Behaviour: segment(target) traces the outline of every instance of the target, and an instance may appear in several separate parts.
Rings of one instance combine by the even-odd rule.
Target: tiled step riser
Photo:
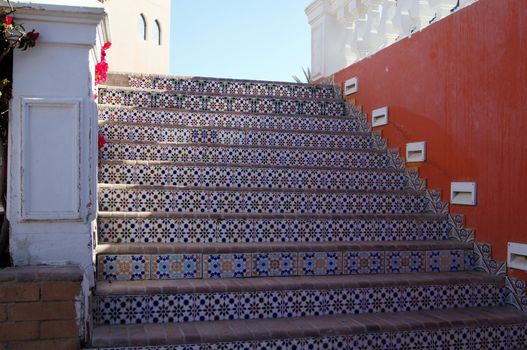
[[[99,111],[99,120],[103,122],[139,123],[163,125],[170,125],[176,127],[199,127],[220,128],[257,129],[282,132],[293,131],[344,132],[358,132],[370,130],[365,118],[351,117],[345,119],[328,117],[292,116],[244,114],[219,114],[178,111],[135,109],[123,107],[100,106]]]
[[[113,164],[103,163],[99,165],[98,179],[99,183],[114,184],[161,185],[184,186],[247,188],[278,189],[308,189],[331,190],[402,190],[411,188],[409,178],[402,172],[359,171],[273,168],[245,168],[223,167],[203,167],[137,164]]]
[[[349,288],[316,290],[290,290],[202,293],[107,296],[96,296],[94,303],[94,323],[103,324],[174,323],[219,320],[252,319],[267,319],[342,314],[351,314],[397,312],[470,307],[504,306],[504,290],[495,284],[457,284],[448,285],[399,286],[367,288]]]
[[[97,258],[97,276],[99,280],[143,280],[195,278],[236,278],[259,277],[300,276],[373,274],[414,273],[423,272],[462,271],[471,269],[473,260],[473,251],[455,250],[407,251],[356,251],[334,252],[300,252],[205,254],[196,253],[186,254],[136,254],[132,255],[100,254]]]
[[[139,126],[115,124],[100,125],[100,132],[106,139],[115,140],[162,142],[189,144],[193,143],[200,144],[218,144],[234,146],[253,146],[296,147],[340,149],[386,149],[386,143],[379,137],[374,137],[367,135],[302,134],[290,133],[249,131],[193,129],[186,129]]]
[[[136,160],[167,161],[185,163],[206,163],[228,165],[299,166],[371,169],[391,169],[395,167],[387,154],[359,152],[331,151],[317,151],[257,148],[211,147],[188,146],[182,147],[148,144],[133,144],[107,143],[100,152],[100,160]]]
[[[151,92],[131,90],[127,90],[116,88],[99,88],[99,103],[113,105],[158,108],[171,108],[195,111],[249,113],[303,115],[343,116],[347,112],[343,102],[331,100],[302,100],[271,98],[212,96],[185,94],[174,94],[158,92]]]
[[[157,77],[142,77],[130,76],[128,82],[130,87],[146,89],[168,90],[187,93],[193,93],[195,92],[213,94],[236,95],[289,97],[315,99],[320,98],[324,99],[337,97],[335,88],[331,86],[299,85],[267,82],[241,81],[215,80],[200,79],[196,80],[192,79],[180,79]]]
[[[173,191],[154,189],[148,190],[134,189],[107,188],[103,187],[99,189],[99,211],[133,212],[217,213],[230,214],[240,213],[255,214],[401,214],[432,212],[433,204],[425,197],[419,193],[386,194],[382,193],[355,193],[293,192],[227,191],[191,191],[187,190]]]
[[[424,220],[402,219],[396,220],[378,218],[374,220],[350,219],[235,219],[163,218],[120,218],[98,217],[98,235],[99,243],[235,243],[243,242],[250,243],[293,242],[341,242],[366,241],[434,240],[445,240],[449,238],[453,227],[447,220]]]
[[[490,325],[482,327],[466,327],[423,329],[408,331],[402,330],[390,332],[364,332],[352,335],[340,335],[319,337],[315,336],[283,339],[240,341],[164,346],[153,346],[118,348],[99,348],[99,350],[208,350],[212,349],[233,350],[268,350],[333,349],[367,350],[376,349],[382,350],[405,349],[422,349],[433,350],[456,349],[479,350],[518,350],[527,348],[527,327],[524,323],[515,325]]]

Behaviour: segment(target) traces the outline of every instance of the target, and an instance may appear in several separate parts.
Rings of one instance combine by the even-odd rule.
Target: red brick
[[[79,338],[74,338],[70,339],[45,340],[35,341],[18,342],[9,344],[9,350],[80,350],[80,342]]]
[[[75,320],[62,320],[58,321],[45,321],[41,322],[40,329],[40,339],[72,338],[77,337],[80,335],[79,327]]]
[[[39,339],[39,326],[38,322],[5,322],[0,324],[0,341],[28,340],[35,339]]]
[[[0,322],[6,321],[7,319],[7,304],[0,304]]]
[[[11,321],[38,320],[57,320],[76,319],[75,302],[37,302],[35,303],[24,303],[8,304],[8,319]]]
[[[4,283],[0,284],[0,300],[3,302],[13,302],[34,301],[38,301],[40,296],[40,289],[38,283],[19,283],[12,282],[8,283]]]
[[[74,300],[80,293],[81,284],[77,282],[47,282],[41,284],[41,297],[43,301],[57,301]]]

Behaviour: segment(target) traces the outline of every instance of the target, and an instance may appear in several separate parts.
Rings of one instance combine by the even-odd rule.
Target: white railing
[[[326,77],[386,47],[399,40],[436,22],[452,13],[477,1],[478,0],[314,0],[306,9],[312,36],[311,48],[312,54],[312,73],[314,79]]]

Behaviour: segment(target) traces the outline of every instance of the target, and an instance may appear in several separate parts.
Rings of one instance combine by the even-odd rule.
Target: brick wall
[[[80,349],[81,337],[80,326],[84,300],[82,291],[83,271],[77,267],[58,267],[40,266],[36,267],[7,268],[0,271],[0,350],[50,349],[57,350]]]

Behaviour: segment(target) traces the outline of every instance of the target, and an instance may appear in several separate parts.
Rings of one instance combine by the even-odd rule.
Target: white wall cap
[[[104,13],[104,5],[96,0],[49,0],[27,1],[12,0],[11,3],[15,8],[26,9],[43,10],[64,12],[87,13]],[[0,0],[0,6],[8,6],[6,0]]]
[[[315,0],[307,6],[304,11],[308,18],[308,22],[310,23],[317,19],[319,17],[324,13],[324,4],[325,0]]]

